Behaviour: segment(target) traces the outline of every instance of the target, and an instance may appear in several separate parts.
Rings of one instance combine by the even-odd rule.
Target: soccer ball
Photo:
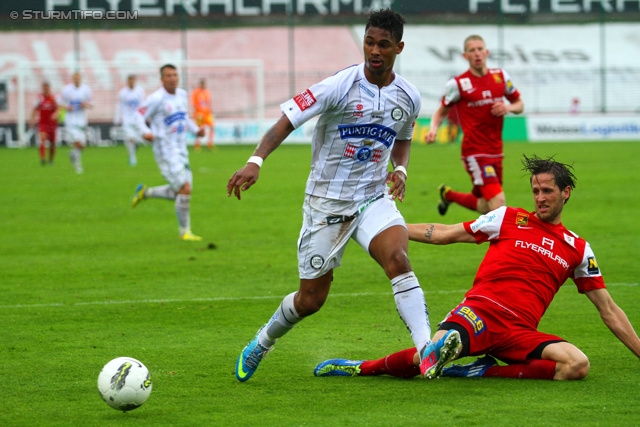
[[[98,377],[98,389],[103,400],[112,408],[124,411],[130,411],[142,405],[148,398],[152,389],[152,384],[149,371],[141,362],[133,358],[127,357],[119,357],[108,362],[103,368]]]

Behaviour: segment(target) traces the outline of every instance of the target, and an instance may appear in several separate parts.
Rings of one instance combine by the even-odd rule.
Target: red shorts
[[[465,299],[462,303],[449,313],[443,322],[455,323],[461,326],[468,332],[469,340],[468,356],[473,356],[489,354],[507,363],[521,363],[533,358],[532,354],[541,344],[565,341],[557,336],[541,332],[522,321],[512,313],[489,301]]]
[[[56,143],[56,131],[57,127],[55,126],[39,126],[38,131],[40,134],[41,143],[43,143],[47,140],[52,143]],[[45,138],[42,138],[42,134],[45,134]]]
[[[474,196],[488,200],[492,199],[493,197],[502,192],[502,182],[503,176],[502,157],[469,156],[462,159],[464,165],[471,178],[473,184],[473,188],[472,192]]]

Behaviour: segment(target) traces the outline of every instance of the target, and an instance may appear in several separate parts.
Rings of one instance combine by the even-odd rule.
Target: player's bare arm
[[[294,129],[288,117],[283,114],[280,118],[265,134],[253,155],[265,160],[269,154],[279,147],[280,145]],[[239,201],[241,198],[241,191],[247,191],[258,179],[261,166],[249,161],[245,166],[235,172],[229,180],[227,186],[227,193],[229,197],[233,193]]]
[[[391,162],[394,170],[387,174],[386,183],[387,185],[391,184],[389,192],[393,200],[397,199],[402,202],[403,201],[406,187],[406,181],[408,172],[404,172],[408,169],[411,140],[397,140],[394,143],[391,153]]]
[[[503,102],[498,102],[494,103],[491,109],[492,115],[499,117],[507,115],[508,113],[519,114],[524,111],[524,102],[520,97],[519,99],[510,104],[506,104]]]
[[[427,143],[431,143],[435,142],[436,134],[439,127],[447,116],[449,112],[450,108],[443,105],[440,105],[438,109],[434,113],[431,118],[429,130],[425,137]]]
[[[603,321],[615,336],[633,352],[636,356],[640,358],[640,339],[632,326],[623,310],[615,303],[606,289],[598,289],[585,292],[586,295],[596,307]]]
[[[454,243],[476,243],[475,238],[467,232],[462,223],[454,224],[453,225],[433,223],[425,223],[423,224],[407,224],[409,235],[409,239],[413,241],[438,245],[444,245]]]

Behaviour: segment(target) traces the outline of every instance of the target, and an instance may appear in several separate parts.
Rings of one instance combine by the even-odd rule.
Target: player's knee
[[[570,380],[580,380],[585,378],[588,374],[590,367],[590,363],[588,359],[585,355],[581,355],[578,357],[574,358],[568,362],[565,363],[561,370],[560,374],[557,379]]]
[[[408,272],[412,270],[411,267],[407,252],[403,250],[397,250],[390,254],[382,265],[388,277],[391,279],[400,275]]]

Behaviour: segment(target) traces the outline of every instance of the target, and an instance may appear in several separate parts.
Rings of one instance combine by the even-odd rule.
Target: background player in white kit
[[[73,82],[65,86],[62,91],[59,104],[66,110],[65,117],[65,127],[66,141],[72,148],[70,154],[71,161],[77,173],[83,173],[82,160],[82,151],[85,147],[86,143],[86,131],[88,123],[87,109],[91,108],[92,92],[90,88],[85,84],[81,84],[81,73],[75,72],[72,77]]]
[[[252,376],[262,359],[275,343],[305,317],[317,312],[326,301],[333,277],[333,269],[339,266],[347,243],[352,238],[382,266],[391,283],[398,312],[409,330],[417,350],[423,357],[430,341],[430,328],[424,295],[407,257],[408,235],[404,219],[395,206],[395,199],[403,201],[413,126],[421,105],[420,94],[414,86],[392,71],[396,56],[402,52],[403,16],[387,9],[371,13],[365,29],[364,46],[364,63],[350,67],[315,85],[281,105],[283,114],[274,126],[269,129],[245,166],[236,172],[228,181],[227,192],[240,199],[240,192],[248,189],[257,181],[263,160],[280,145],[291,132],[313,117],[320,115],[312,140],[312,159],[303,208],[303,223],[298,244],[299,290],[286,296],[270,320],[259,331],[238,357],[235,370],[238,381],[246,381]],[[457,348],[459,336],[454,331],[440,342],[438,348]],[[388,171],[389,160],[395,170]]]
[[[136,75],[129,75],[127,79],[127,86],[123,88],[119,91],[117,108],[113,124],[117,126],[122,125],[125,140],[124,141],[128,153],[129,163],[132,167],[137,165],[137,145],[143,141],[138,127],[136,113],[143,103],[145,96],[144,88],[136,84]]]
[[[190,227],[190,202],[192,190],[192,172],[190,168],[186,140],[188,130],[199,136],[204,136],[204,129],[198,127],[188,116],[188,95],[186,91],[178,87],[179,79],[177,68],[169,63],[160,68],[161,80],[163,86],[147,97],[137,115],[138,127],[144,139],[153,143],[154,156],[161,173],[169,185],[149,187],[143,184],[138,185],[132,199],[132,207],[136,207],[144,198],[161,198],[175,201],[175,209],[179,226],[180,239],[187,241],[199,241],[203,239],[193,234]]]

